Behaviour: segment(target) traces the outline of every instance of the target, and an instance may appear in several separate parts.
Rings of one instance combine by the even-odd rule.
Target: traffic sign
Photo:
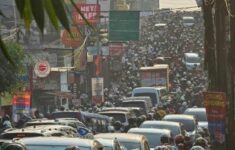
[[[43,78],[43,77],[47,77],[49,75],[50,71],[50,66],[48,62],[49,61],[40,61],[38,62],[37,62],[34,68],[34,71],[37,76]]]
[[[77,130],[80,135],[83,136],[84,136],[89,133],[89,130],[85,128],[80,128]]]

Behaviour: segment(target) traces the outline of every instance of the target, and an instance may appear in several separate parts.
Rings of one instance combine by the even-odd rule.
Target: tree
[[[0,93],[8,91],[11,91],[16,88],[20,86],[21,84],[18,79],[18,76],[25,73],[26,69],[25,65],[24,64],[24,60],[25,56],[23,48],[21,46],[14,42],[7,42],[6,44],[5,42],[7,52],[13,61],[13,62],[15,65],[14,67],[7,59],[4,55],[3,52],[0,51],[0,61],[1,59],[0,68]]]
[[[74,0],[66,0],[66,4],[64,0],[15,0],[16,5],[21,18],[24,20],[25,26],[25,28],[29,31],[32,20],[34,19],[37,25],[41,32],[42,34],[44,30],[45,13],[45,11],[48,16],[51,23],[56,30],[59,31],[60,25],[59,27],[59,22],[61,23],[64,28],[70,32],[70,25],[72,20],[68,20],[68,15],[70,15],[67,10],[69,10],[69,7],[71,4],[84,20],[88,26],[95,30],[93,26],[89,23],[75,3]],[[14,65],[14,61],[13,60],[10,56],[8,52],[7,48],[5,44],[2,40],[1,35],[0,37],[0,50],[5,58],[7,58],[6,61],[8,61],[12,64]],[[0,15],[4,17],[4,15],[0,10]]]

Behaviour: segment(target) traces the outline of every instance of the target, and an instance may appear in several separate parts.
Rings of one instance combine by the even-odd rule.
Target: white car
[[[191,70],[195,68],[196,69],[198,69],[200,65],[200,58],[198,54],[199,53],[184,53],[184,57],[183,57],[182,61],[185,65],[187,69],[187,70]]]

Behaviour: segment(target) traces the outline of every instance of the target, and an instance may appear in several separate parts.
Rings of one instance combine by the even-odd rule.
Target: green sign
[[[139,40],[139,27],[140,29],[139,23],[140,15],[139,11],[110,11],[109,18],[109,40],[112,41],[134,41]]]

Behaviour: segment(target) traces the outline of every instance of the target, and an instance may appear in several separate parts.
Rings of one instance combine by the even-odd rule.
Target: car
[[[198,69],[200,65],[200,58],[198,53],[184,53],[184,56],[182,61],[184,64],[187,70],[192,70],[195,69],[193,68]]]
[[[129,124],[129,118],[135,117],[135,115],[130,113],[131,112],[120,111],[116,110],[118,111],[103,111],[99,112],[99,114],[107,116],[113,118],[113,120],[118,121],[120,121],[121,122],[123,126],[128,126]]]
[[[161,139],[162,135],[166,135],[170,137],[171,138],[173,138],[170,130],[165,129],[161,129],[147,128],[131,128],[128,132],[128,133],[137,134],[143,135],[148,139],[149,145],[151,149],[161,145]]]
[[[194,141],[196,137],[198,127],[197,127],[198,125],[195,117],[191,115],[179,114],[169,114],[165,116],[164,116],[162,120],[167,121],[172,121],[182,123],[183,127],[187,132],[191,139]]]
[[[184,112],[184,114],[191,115],[192,115],[197,119],[198,123],[198,127],[201,127],[209,129],[208,128],[208,124],[206,110],[205,108],[187,108]]]
[[[179,134],[182,134],[183,128],[181,123],[169,121],[157,120],[152,120],[150,121],[144,121],[140,126],[140,128],[152,128],[163,129],[167,129],[171,131],[174,137]]]
[[[194,25],[195,21],[194,17],[190,16],[184,16],[183,19],[183,25],[186,26],[190,26]]]
[[[43,136],[54,136],[52,137],[61,136],[78,137],[78,133],[77,130],[72,127],[68,126],[60,125],[39,125],[37,126],[31,126],[20,129],[10,129],[6,130],[0,135],[0,139],[5,139],[10,140],[14,138],[32,137]]]
[[[95,140],[96,138],[109,139],[114,139],[116,138],[120,143],[121,144],[128,150],[138,149],[139,150],[149,150],[149,144],[145,136],[136,134],[126,133],[101,133],[103,134],[99,134],[95,135]]]
[[[122,101],[122,107],[139,107],[143,109],[146,115],[151,109],[152,105],[152,103],[150,97],[128,97],[123,100]]]
[[[139,107],[104,107],[101,111],[101,112],[112,111],[120,111],[129,112],[131,114],[137,116],[145,114],[144,113],[143,109]]]
[[[98,139],[94,139],[96,140],[102,144],[105,150],[123,150],[123,147],[122,147],[117,139],[108,139],[96,138]]]
[[[79,150],[89,150],[93,149],[102,150],[103,148],[102,144],[96,140],[92,139],[84,139],[68,137],[32,137],[30,138],[25,138],[13,140],[13,142],[11,143],[7,143],[8,145],[9,146],[13,144],[20,144],[24,145],[27,149],[32,150],[67,150],[65,149],[73,146],[74,147],[79,147]]]

